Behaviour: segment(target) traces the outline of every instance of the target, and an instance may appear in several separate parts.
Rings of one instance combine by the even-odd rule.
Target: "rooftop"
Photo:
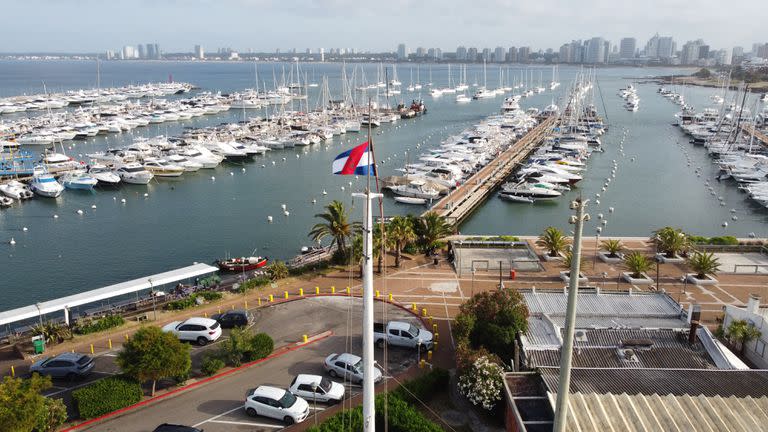
[[[665,293],[607,293],[583,292],[578,294],[577,309],[577,315],[582,318],[593,317],[615,317],[619,320],[625,318],[643,318],[680,319],[682,312],[681,308]],[[564,316],[566,311],[568,294],[564,291],[526,291],[522,293],[531,315],[544,314],[551,316]],[[622,323],[618,321],[617,326]]]

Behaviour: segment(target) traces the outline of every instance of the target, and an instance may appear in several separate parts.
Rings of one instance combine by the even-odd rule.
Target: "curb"
[[[184,391],[193,389],[207,383],[224,377],[275,358],[324,339],[332,335],[333,331],[327,331],[313,336],[306,342],[300,342],[279,348],[265,358],[246,363],[240,366],[195,382],[183,387],[180,387],[168,392],[106,414],[63,429],[59,432],[69,432],[78,430],[84,427],[89,426],[110,418],[115,417],[142,407]]]

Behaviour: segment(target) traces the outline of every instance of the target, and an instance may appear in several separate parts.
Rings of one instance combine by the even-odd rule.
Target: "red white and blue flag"
[[[372,151],[370,151],[368,141],[337,156],[333,162],[332,166],[333,174],[342,175],[376,175],[375,168],[373,161]]]

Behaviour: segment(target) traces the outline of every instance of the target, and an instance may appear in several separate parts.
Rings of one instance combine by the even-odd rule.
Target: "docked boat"
[[[75,171],[71,171],[64,174],[59,178],[63,186],[68,189],[91,190],[98,182],[98,180],[83,170],[79,170]]]
[[[14,199],[13,199],[9,197],[0,195],[0,207],[7,207],[11,206],[14,202]]]
[[[218,260],[216,263],[221,271],[241,272],[250,271],[265,267],[268,261],[268,257],[255,256],[248,257],[234,258]]]
[[[535,201],[534,199],[522,196],[501,192],[499,195],[500,198],[508,201],[515,202],[528,203],[532,203]]]
[[[27,185],[16,180],[12,180],[8,182],[0,185],[0,192],[6,196],[18,200],[23,200],[32,198],[34,194],[28,187]]]
[[[427,199],[422,198],[408,197],[402,196],[398,196],[394,198],[394,200],[399,203],[417,205],[424,205],[427,203]]]
[[[97,180],[97,185],[104,186],[116,186],[120,183],[121,179],[119,175],[115,173],[104,165],[97,164],[92,166],[88,169],[88,173],[92,177]]]
[[[29,188],[36,194],[44,197],[55,198],[60,196],[64,189],[64,187],[57,181],[53,175],[49,173],[43,166],[35,166],[33,173],[33,177]]]
[[[154,159],[150,158],[145,160],[143,165],[146,170],[151,172],[155,177],[180,177],[186,169],[178,165],[172,164],[163,159]]]
[[[422,180],[413,180],[408,184],[391,186],[390,188],[395,194],[406,197],[429,199],[433,200],[439,198],[439,191],[426,187],[426,182]]]
[[[123,182],[131,184],[148,184],[154,177],[154,175],[140,164],[133,162],[121,166],[116,169],[115,172]]]

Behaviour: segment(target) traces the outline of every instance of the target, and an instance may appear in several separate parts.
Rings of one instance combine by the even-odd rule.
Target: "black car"
[[[249,325],[251,318],[248,312],[244,310],[231,310],[221,314],[215,314],[210,317],[218,322],[219,322],[222,328],[244,327]]]
[[[172,424],[164,423],[155,428],[153,432],[202,432],[204,430],[188,426]]]

